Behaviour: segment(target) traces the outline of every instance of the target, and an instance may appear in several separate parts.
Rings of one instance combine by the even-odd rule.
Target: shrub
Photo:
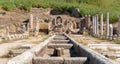
[[[74,7],[76,7],[80,9],[80,14],[83,16],[87,14],[92,15],[94,15],[98,13],[102,13],[100,12],[104,13],[105,16],[104,17],[105,21],[106,12],[110,12],[110,22],[112,22],[112,23],[117,21],[118,19],[118,15],[120,11],[120,0],[0,0],[0,7],[1,7],[6,10],[12,10],[16,8],[23,9],[27,11],[29,11],[33,8],[31,7],[37,7],[37,8],[41,7],[46,8],[52,8],[62,11],[67,11],[65,10],[69,11]],[[67,2],[68,1],[70,2]]]
[[[2,8],[8,11],[12,10],[16,8],[14,4],[10,2],[6,2],[5,5],[4,3]]]

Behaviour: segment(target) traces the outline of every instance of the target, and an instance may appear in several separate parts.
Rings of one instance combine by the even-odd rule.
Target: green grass
[[[110,22],[114,22],[118,21],[118,17],[120,10],[120,0],[70,0],[70,2],[66,2],[66,0],[0,0],[0,8],[2,8],[9,11],[9,10],[13,10],[17,8],[27,10],[25,11],[29,11],[33,8],[31,7],[37,7],[37,8],[41,7],[46,8],[52,8],[62,11],[66,11],[66,10],[70,11],[73,7],[76,7],[80,9],[80,14],[83,16],[87,14],[92,15],[98,14],[100,13],[104,13],[104,15],[106,15],[106,12],[110,12]],[[103,17],[105,18],[105,16]]]

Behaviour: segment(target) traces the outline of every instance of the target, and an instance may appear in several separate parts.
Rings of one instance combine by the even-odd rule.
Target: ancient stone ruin
[[[117,30],[116,30],[117,32],[116,33],[114,27],[111,23],[110,25],[109,15],[110,16],[109,12],[106,13],[106,17],[105,21],[104,21],[102,12],[99,16],[99,14],[97,14],[93,16],[89,15],[85,15],[85,16],[80,18],[80,17],[76,11],[78,11],[77,7],[74,11],[73,9],[72,17],[73,16],[77,18],[64,18],[63,16],[59,15],[52,16],[49,18],[47,18],[48,20],[44,19],[44,20],[39,17],[36,17],[31,14],[29,15],[29,19],[23,22],[15,23],[8,24],[7,26],[5,25],[3,29],[0,30],[0,42],[17,40],[22,39],[23,39],[33,36],[31,37],[35,37],[39,35],[40,33],[40,31],[43,26],[40,25],[43,23],[45,23],[45,20],[48,22],[46,22],[48,26],[46,32],[48,32],[49,36],[49,38],[32,48],[28,46],[29,47],[22,47],[26,50],[24,52],[13,50],[11,50],[9,54],[13,56],[7,63],[8,64],[116,64],[114,61],[108,58],[107,59],[108,55],[102,55],[90,49],[85,47],[70,37],[69,35],[74,34],[88,35],[93,37],[100,38],[104,38],[110,40],[120,39],[120,19],[119,17],[119,22]],[[91,47],[95,45],[89,45],[90,48]],[[93,47],[93,48],[94,50],[95,48]]]
[[[12,59],[7,63],[10,64],[18,64],[16,63],[21,64],[115,64],[115,63],[101,55],[91,50],[86,48],[83,46],[79,44],[70,37],[69,36],[65,34],[59,34],[61,33],[57,34],[56,34],[51,37],[43,43],[40,44],[30,50],[23,53],[24,54],[19,55],[16,57]]]

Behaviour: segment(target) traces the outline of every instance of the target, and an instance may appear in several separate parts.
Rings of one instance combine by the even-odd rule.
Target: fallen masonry
[[[50,37],[46,40],[33,48],[27,51],[22,54],[15,57],[10,60],[9,61],[7,64],[118,64],[113,61],[94,51],[85,47],[82,45],[78,43],[70,37],[64,33],[62,34],[57,34]]]

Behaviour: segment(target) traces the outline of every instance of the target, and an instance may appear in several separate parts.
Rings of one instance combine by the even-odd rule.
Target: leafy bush
[[[7,2],[5,4],[4,3],[2,8],[8,11],[12,10],[16,8],[14,4],[10,2],[11,3]]]
[[[120,0],[0,0],[0,7],[1,7],[6,10],[12,10],[16,8],[23,9],[27,11],[29,11],[33,8],[31,7],[37,7],[37,8],[41,7],[46,8],[52,8],[62,11],[67,11],[65,10],[69,11],[74,7],[76,7],[80,9],[80,14],[83,16],[87,14],[92,15],[98,14],[102,12],[104,15],[104,20],[107,20],[105,19],[106,13],[106,12],[110,12],[110,22],[116,22],[118,20],[118,16],[120,11]]]

